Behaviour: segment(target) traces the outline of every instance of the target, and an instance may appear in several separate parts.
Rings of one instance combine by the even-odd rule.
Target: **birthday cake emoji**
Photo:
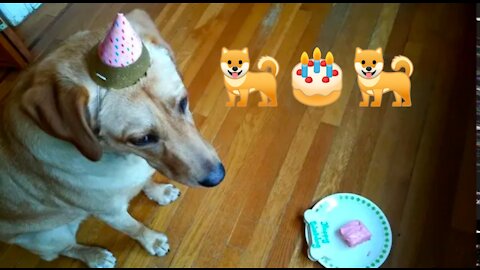
[[[293,94],[298,101],[309,106],[325,106],[333,103],[340,97],[342,86],[342,70],[334,61],[333,53],[328,52],[325,59],[321,59],[321,51],[316,47],[313,54],[313,59],[309,59],[308,54],[304,51],[301,56],[301,62],[296,65],[292,70],[292,80]]]

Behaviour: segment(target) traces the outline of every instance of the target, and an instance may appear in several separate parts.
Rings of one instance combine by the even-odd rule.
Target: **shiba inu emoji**
[[[269,56],[264,56],[259,59],[257,66],[260,72],[249,71],[250,63],[248,48],[240,50],[229,50],[224,47],[222,51],[220,66],[224,74],[224,82],[229,98],[226,106],[231,107],[235,107],[236,97],[241,97],[236,106],[244,108],[247,104],[249,94],[254,91],[259,91],[262,99],[258,104],[259,107],[277,107],[277,98],[276,87],[277,89],[276,76],[278,75],[279,67],[278,62],[273,58]]]
[[[396,72],[387,72],[383,71],[384,65],[384,61],[381,47],[375,50],[363,50],[357,47],[354,62],[354,66],[357,73],[358,83],[363,99],[360,103],[360,107],[369,107],[370,95],[374,97],[373,101],[370,105],[370,107],[381,107],[382,95],[387,92],[393,91],[396,100],[392,103],[392,107],[412,107],[411,96],[411,85],[410,78],[413,72],[413,64],[407,57],[399,55],[392,59],[391,68]],[[398,70],[405,68],[404,72]]]

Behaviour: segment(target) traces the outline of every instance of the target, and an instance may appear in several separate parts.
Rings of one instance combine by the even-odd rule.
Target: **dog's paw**
[[[141,243],[148,253],[152,255],[159,256],[164,256],[169,252],[170,248],[169,249],[168,239],[165,234],[164,234],[147,229],[144,233],[143,238],[141,241]]]
[[[167,205],[178,199],[181,193],[180,190],[171,184],[154,184],[144,189],[144,191],[148,198],[155,201],[156,202],[160,205]]]
[[[367,102],[363,102],[363,101],[359,103],[359,106],[362,107],[369,107],[369,103]]]
[[[105,249],[99,248],[91,248],[88,253],[85,257],[85,260],[87,264],[90,268],[111,268],[115,267],[116,259],[113,255],[112,253]]]

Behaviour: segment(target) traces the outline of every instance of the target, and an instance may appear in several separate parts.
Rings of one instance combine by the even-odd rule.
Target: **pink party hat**
[[[90,73],[91,77],[100,85],[105,87],[118,89],[130,86],[137,82],[140,78],[144,76],[150,64],[150,60],[148,51],[137,34],[132,27],[125,16],[121,13],[118,13],[116,18],[103,40],[98,45],[94,47],[92,52],[88,60]]]
[[[142,42],[125,17],[122,13],[118,13],[117,17],[105,38],[100,44],[98,53],[103,63],[112,67],[125,67],[136,61],[140,56],[142,52]]]

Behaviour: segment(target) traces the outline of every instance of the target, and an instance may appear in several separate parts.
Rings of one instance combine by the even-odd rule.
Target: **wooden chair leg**
[[[0,66],[7,67],[11,67],[24,68],[31,62],[32,56],[30,52],[23,42],[13,30],[7,26],[0,33]],[[2,18],[0,18],[0,25],[6,25]]]

